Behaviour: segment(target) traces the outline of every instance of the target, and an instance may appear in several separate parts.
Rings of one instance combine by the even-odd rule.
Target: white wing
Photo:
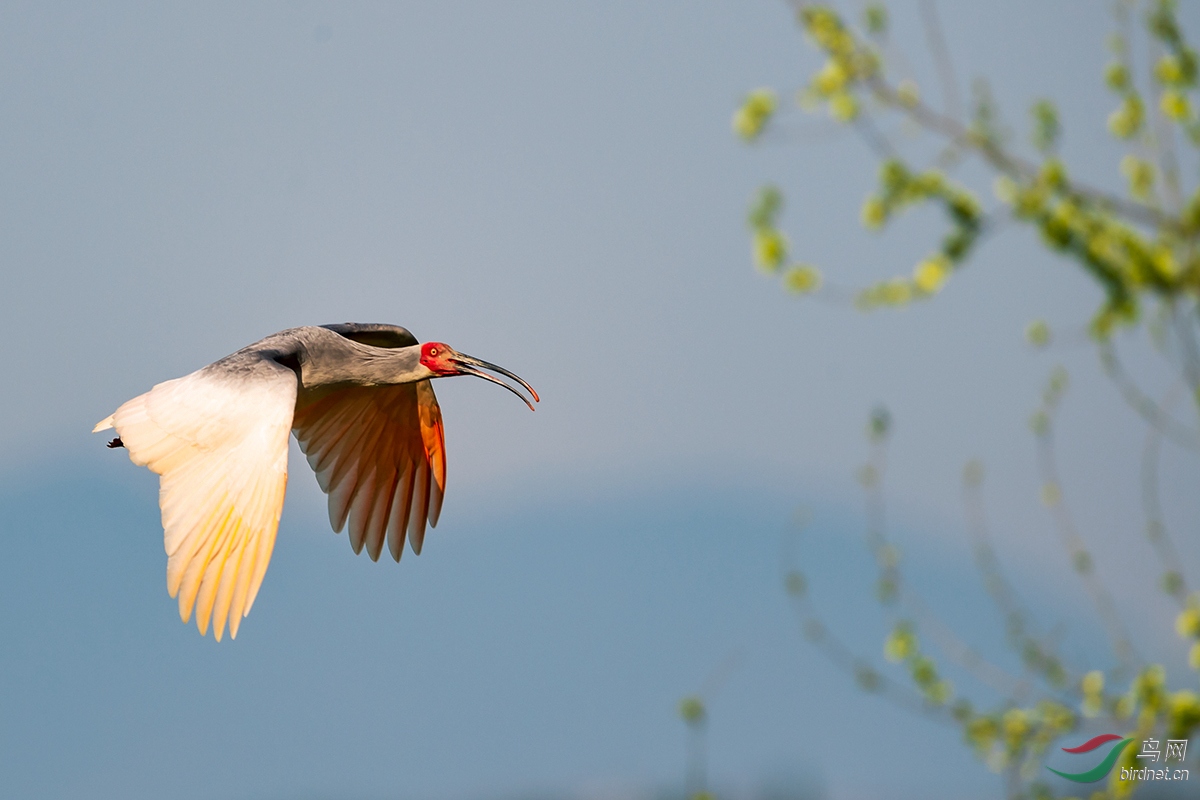
[[[167,582],[170,595],[178,598],[181,619],[186,623],[195,609],[198,628],[203,636],[211,619],[216,640],[221,640],[227,619],[231,636],[235,638],[241,618],[248,614],[263,579],[273,548],[287,482],[287,445],[295,404],[297,380],[293,372],[269,360],[242,361],[231,367],[220,362],[184,377],[157,385],[152,390],[123,404],[113,415],[96,426],[96,432],[114,426],[135,465],[145,465],[160,476],[160,495],[165,549],[168,556]]]

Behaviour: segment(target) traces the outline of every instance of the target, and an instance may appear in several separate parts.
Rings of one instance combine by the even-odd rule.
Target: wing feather
[[[409,516],[411,512],[415,466],[410,460],[404,467],[402,476],[395,490],[395,499],[389,521],[388,543],[390,552],[395,561],[400,562],[406,537],[406,532]]]
[[[430,498],[428,516],[431,525],[435,527],[440,515],[446,478],[444,431],[440,408],[433,396],[432,386],[426,381],[416,385],[421,419],[422,438],[427,460],[430,465],[435,482],[430,488]]]
[[[428,512],[429,494],[429,470],[428,463],[420,459],[415,465],[415,478],[413,494],[413,507],[409,522],[408,534],[411,548],[415,554],[419,555],[422,549]]]
[[[323,491],[327,494],[331,526],[339,533],[349,522],[348,537],[356,554],[364,549],[372,559],[378,559],[386,542],[394,559],[399,560],[406,537],[416,553],[420,552],[426,525],[436,526],[445,486],[445,456],[441,412],[429,381],[391,386],[342,386],[299,392],[293,429]]]
[[[392,502],[395,494],[396,478],[394,464],[389,461],[381,465],[376,474],[376,487],[370,513],[370,519],[366,526],[366,545],[368,554],[373,561],[377,561],[381,553],[385,540]]]
[[[186,623],[195,612],[197,628],[205,635],[211,621],[215,638],[219,641],[227,628],[235,637],[241,618],[247,615],[263,579],[273,546],[286,487],[287,441],[295,405],[297,378],[292,371],[253,353],[237,361],[227,360],[158,386],[125,404],[99,426],[114,426],[133,462],[160,474],[160,495],[167,566],[167,589],[178,601],[181,619]]]
[[[361,460],[338,458],[341,453],[358,451],[370,444],[368,437],[371,432],[375,414],[371,404],[361,397],[352,397],[344,408],[334,407],[339,416],[334,426],[329,431],[330,435],[324,448],[326,451],[324,473],[331,492],[348,476],[354,474],[361,463]]]

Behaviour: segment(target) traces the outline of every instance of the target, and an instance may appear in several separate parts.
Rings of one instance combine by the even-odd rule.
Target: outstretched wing
[[[94,429],[115,428],[132,461],[160,475],[160,494],[169,594],[178,598],[181,619],[186,623],[194,610],[201,635],[205,634],[211,618],[216,639],[221,640],[227,619],[231,636],[236,637],[240,621],[250,611],[271,557],[284,497],[287,478],[287,441],[295,404],[297,377],[292,371],[269,360],[245,359],[234,364],[219,362],[185,377],[160,384],[126,403]]]
[[[294,432],[328,499],[330,522],[335,531],[340,532],[349,520],[349,538],[354,551],[359,554],[365,546],[371,559],[378,560],[386,538],[392,557],[400,561],[407,532],[413,552],[420,554],[426,523],[436,527],[445,486],[444,436],[440,410],[429,380],[410,384],[387,386],[351,386],[300,392],[295,410]]]

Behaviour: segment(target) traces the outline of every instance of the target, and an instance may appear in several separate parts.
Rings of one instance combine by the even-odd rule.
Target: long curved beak
[[[534,402],[541,402],[537,393],[525,380],[506,369],[482,360],[456,352],[449,360],[458,367],[461,373],[477,376],[501,386],[512,392],[522,399],[530,409],[534,410],[533,403],[523,394],[511,385],[482,370],[488,370],[504,376],[514,381],[530,393]]]

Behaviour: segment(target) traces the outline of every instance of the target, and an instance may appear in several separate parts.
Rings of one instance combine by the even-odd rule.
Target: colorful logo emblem
[[[1080,773],[1066,773],[1047,767],[1052,772],[1068,780],[1079,783],[1090,783],[1099,781],[1106,777],[1113,768],[1120,754],[1133,739],[1125,738],[1115,734],[1103,734],[1093,738],[1083,744],[1073,748],[1062,748],[1064,752],[1075,754],[1087,753],[1095,750],[1110,742],[1117,741],[1102,761],[1091,769]]]

